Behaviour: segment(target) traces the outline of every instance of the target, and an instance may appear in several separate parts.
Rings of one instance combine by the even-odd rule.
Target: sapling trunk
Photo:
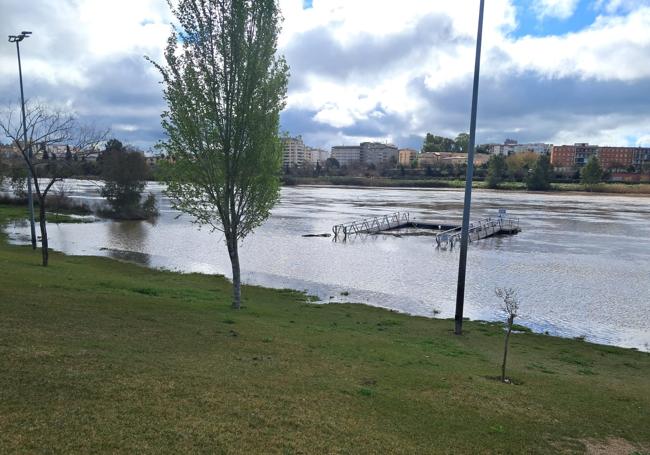
[[[233,240],[228,240],[228,246],[229,254],[231,262],[232,270],[233,290],[233,294],[232,309],[240,309],[241,305],[241,282],[240,265],[238,253],[238,246],[236,238]]]
[[[514,317],[509,317],[507,323],[507,331],[505,339],[504,352],[502,367],[501,379],[504,383],[506,379],[505,375],[507,358],[508,350],[509,339],[512,329]]]
[[[42,256],[42,265],[47,267],[49,258],[48,255],[48,239],[46,221],[45,203],[44,198],[39,198],[39,221],[41,234],[41,238],[42,246],[41,244]]]

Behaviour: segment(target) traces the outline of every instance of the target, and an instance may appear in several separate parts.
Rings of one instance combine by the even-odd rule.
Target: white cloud
[[[285,19],[279,45],[293,67],[287,109],[302,114],[294,119],[294,134],[304,133],[318,145],[361,139],[398,140],[432,131],[452,135],[467,129],[479,2],[475,0],[436,1],[401,0],[314,0],[311,9],[303,9],[303,0],[280,0]],[[479,128],[482,134],[498,137],[508,131],[535,140],[624,142],[650,136],[650,114],[624,115],[625,107],[612,98],[606,108],[597,105],[598,113],[583,112],[574,116],[575,107],[564,101],[570,97],[559,89],[566,80],[612,82],[598,87],[619,91],[623,85],[647,88],[642,82],[650,79],[650,0],[600,0],[592,5],[600,15],[591,27],[559,36],[513,36],[517,26],[515,0],[490,0],[486,4],[484,28]],[[111,122],[117,132],[134,138],[146,131],[146,141],[160,132],[159,115],[162,105],[158,74],[141,58],[144,53],[160,60],[172,18],[163,0],[25,0],[20,4],[12,0],[0,0],[0,29],[9,33],[31,28],[35,35],[21,47],[28,97],[37,95],[74,108],[79,114],[97,115]],[[550,99],[557,93],[557,116],[539,113],[533,101],[541,94],[520,92],[508,103],[486,103],[499,81],[506,85],[498,95],[507,98],[517,84],[533,87],[538,80]],[[15,47],[0,46],[0,101],[15,100],[17,92]],[[540,17],[567,19],[575,13],[578,0],[535,0],[530,3]],[[579,100],[588,107],[602,96],[595,92]],[[511,107],[515,111],[525,105],[531,112],[513,115],[506,110]]]
[[[596,10],[605,12],[608,14],[613,14],[623,12],[629,12],[641,7],[646,7],[650,6],[650,0],[596,0],[594,6]]]
[[[568,19],[573,15],[580,0],[533,0],[532,8],[541,19],[548,17],[560,19]]]
[[[650,49],[650,8],[642,8],[626,16],[598,17],[593,25],[582,31],[561,36],[532,37],[528,36],[518,40],[504,41],[503,48],[510,58],[510,63],[504,69],[509,71],[513,69],[520,71],[534,70],[544,77],[564,77],[573,76],[585,79],[590,78],[602,80],[633,80],[650,77],[650,57],[648,53]]]
[[[642,136],[637,139],[635,145],[639,147],[650,147],[650,134],[647,134]]]

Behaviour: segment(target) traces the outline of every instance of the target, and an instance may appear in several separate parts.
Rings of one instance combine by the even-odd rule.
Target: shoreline
[[[333,186],[364,188],[417,189],[452,189],[463,190],[465,186],[465,180],[438,180],[434,179],[428,180],[417,180],[357,177],[291,177],[287,182],[286,175],[283,179],[283,186],[287,187],[298,186]],[[524,184],[520,182],[506,182],[496,189],[486,188],[483,181],[474,181],[472,189],[498,192],[518,192],[538,194],[584,194],[601,195],[650,196],[650,183],[631,184],[619,183],[601,183],[590,189],[579,183],[552,183],[550,191],[530,191],[526,189]]]
[[[423,318],[432,320],[453,322],[453,318],[444,318],[414,313],[361,301],[356,302],[342,299],[347,295],[348,290],[338,296],[337,291],[323,293],[323,297],[312,295],[305,289],[289,289],[280,284],[276,286],[272,284],[260,284],[243,282],[242,284],[251,287],[257,287],[271,291],[284,291],[288,290],[304,296],[306,300],[319,305],[357,305],[415,318]],[[641,347],[626,346],[600,341],[597,334],[582,333],[574,336],[568,335],[562,335],[563,329],[557,326],[541,326],[532,322],[527,325],[523,323],[519,324],[523,330],[532,334],[567,340],[578,340],[598,346],[606,346],[635,351],[650,353],[650,349],[645,350]],[[122,264],[140,267],[153,272],[167,272],[177,274],[181,276],[197,275],[222,278],[230,282],[228,277],[218,273],[212,274],[179,270],[170,270],[163,267],[151,266],[134,260],[98,254],[86,254],[82,255],[70,254],[50,248],[52,252],[71,258],[95,258],[104,259]],[[3,230],[4,225],[17,219],[2,219],[2,209],[9,207],[12,213],[21,210],[15,206],[0,204],[0,248],[3,244],[8,247],[27,248],[29,245],[18,243],[9,243],[7,235]],[[497,324],[502,323],[497,319],[471,319],[466,316],[465,321],[476,323]],[[66,223],[87,223],[82,219],[71,219]],[[333,293],[335,294],[335,299],[327,299],[324,295]],[[121,220],[105,220],[111,222],[118,222]],[[596,340],[588,340],[593,336]]]

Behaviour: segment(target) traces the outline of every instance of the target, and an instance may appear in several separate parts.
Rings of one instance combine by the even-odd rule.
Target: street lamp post
[[[474,159],[477,108],[481,49],[484,6],[484,0],[480,0],[479,19],[478,26],[472,100],[470,127],[470,137],[467,161],[467,168],[465,192],[464,199],[463,218],[461,232],[461,243],[457,291],[455,321],[455,335],[462,335],[463,312],[465,289],[466,266],[469,226]]]
[[[27,139],[26,120],[24,94],[23,88],[22,73],[20,53],[19,43],[25,38],[29,37],[32,33],[29,31],[23,31],[18,35],[9,35],[9,42],[15,42],[17,51],[19,73],[21,100],[23,131],[24,147],[28,147],[28,159],[31,164],[32,154],[31,144],[28,144]],[[28,188],[28,201],[31,232],[31,241],[33,249],[36,249],[36,237],[34,217],[33,197],[32,188],[32,176],[31,167],[28,166],[27,186]]]

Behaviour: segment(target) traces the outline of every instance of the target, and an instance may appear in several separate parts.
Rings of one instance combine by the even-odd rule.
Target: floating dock
[[[365,234],[374,234],[408,228],[426,229],[441,232],[435,235],[436,247],[453,247],[455,243],[459,241],[461,236],[461,226],[451,225],[447,223],[426,221],[411,221],[409,212],[396,212],[396,213],[384,215],[336,225],[332,227],[335,240],[346,240],[349,236]],[[497,218],[485,218],[469,224],[469,241],[476,241],[498,235],[511,235],[520,232],[519,219],[505,216],[505,210],[502,210]]]
[[[332,230],[334,234],[335,239],[342,238],[344,241],[349,235],[370,234],[376,234],[386,230],[399,229],[406,227],[410,222],[410,214],[407,212],[397,212],[393,214],[369,218],[333,226]]]
[[[519,223],[519,218],[513,218],[500,216],[495,218],[485,218],[469,224],[468,237],[469,242],[476,241],[490,237],[500,235],[513,235],[520,232]],[[460,241],[462,230],[460,226],[444,231],[436,235],[435,239],[437,247],[447,248],[448,245],[452,249],[454,244]]]

